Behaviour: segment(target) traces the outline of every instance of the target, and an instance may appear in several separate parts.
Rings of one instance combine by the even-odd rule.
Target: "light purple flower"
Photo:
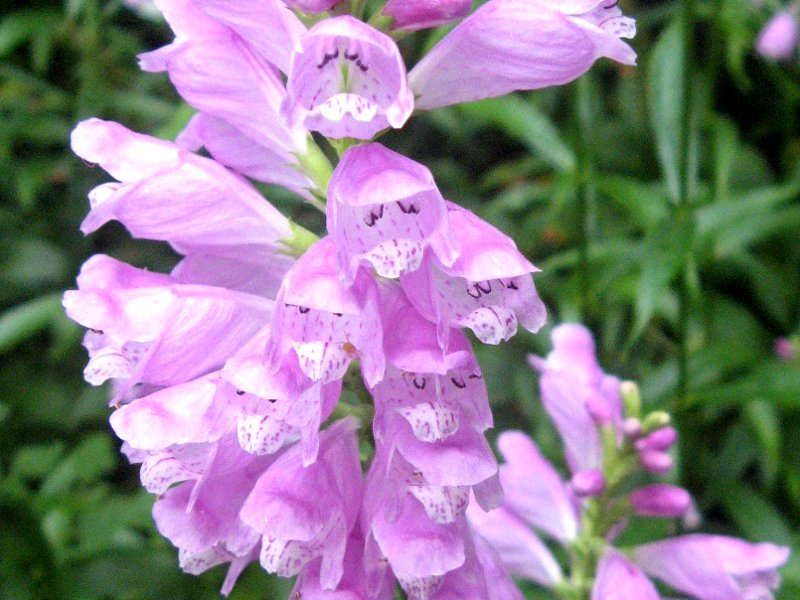
[[[767,23],[761,31],[756,42],[756,50],[764,57],[775,60],[787,60],[791,59],[797,45],[800,34],[800,28],[794,13],[787,11],[783,11],[774,15]]]
[[[788,560],[790,549],[769,543],[752,544],[740,539],[723,536],[692,534],[642,545],[632,550],[632,558],[646,573],[663,581],[672,587],[699,600],[747,600],[755,598],[770,599],[780,580],[776,570]]]
[[[467,517],[472,527],[495,551],[510,574],[535,582],[547,587],[554,587],[564,579],[560,566],[547,547],[534,532],[528,524],[512,511],[503,506],[487,512],[471,502],[467,509]]]
[[[498,447],[506,462],[500,466],[500,477],[505,493],[505,508],[517,515],[529,524],[547,533],[562,542],[567,543],[573,541],[578,535],[579,525],[577,504],[558,472],[553,467],[543,456],[533,441],[524,433],[517,431],[505,431],[498,437]]]
[[[368,263],[383,277],[396,278],[401,274],[419,268],[426,248],[430,247],[439,260],[447,266],[452,265],[457,255],[451,240],[447,208],[429,170],[420,164],[392,151],[377,143],[356,146],[345,153],[334,171],[328,190],[327,227],[337,246],[340,266],[345,282],[351,282],[360,263]]]
[[[261,0],[254,2],[247,0],[191,0],[192,4],[208,15],[237,33],[261,58],[274,65],[284,73],[288,72],[293,47],[305,32],[306,28],[295,14],[287,6],[283,0]],[[176,0],[161,0],[169,3]]]
[[[438,326],[440,343],[446,348],[451,327],[469,327],[483,343],[497,344],[509,339],[516,333],[518,323],[534,333],[544,324],[546,311],[536,292],[531,276],[537,269],[519,252],[511,239],[469,211],[449,203],[448,212],[452,237],[460,255],[452,266],[443,265],[431,252],[427,253],[420,268],[401,277],[401,283],[408,297],[420,313]]]
[[[221,367],[225,360],[248,340],[270,316],[272,301],[260,297],[215,287],[182,284],[170,277],[134,268],[104,255],[96,255],[85,263],[78,278],[79,289],[64,292],[63,303],[69,317],[88,329],[84,342],[91,356],[85,371],[85,380],[97,386],[109,378],[123,378],[129,387],[140,382],[164,386],[187,381]]]
[[[472,0],[389,0],[382,11],[383,14],[393,18],[392,29],[415,30],[441,26],[457,20],[463,17],[471,10]]]
[[[277,370],[271,369],[266,360],[266,348],[269,341],[270,329],[266,327],[247,342],[225,365],[221,375],[235,387],[235,393],[227,393],[228,403],[238,411],[237,430],[240,444],[246,451],[258,454],[275,453],[286,441],[293,441],[299,436],[305,465],[312,464],[316,458],[319,445],[319,426],[331,414],[339,398],[342,383],[340,379],[325,384],[311,379],[301,369],[298,356],[293,350],[288,352]]]
[[[461,23],[438,43],[410,72],[409,79],[419,109],[429,109],[501,95],[517,90],[530,90],[570,82],[586,72],[599,57],[608,57],[624,64],[635,64],[636,55],[630,47],[618,38],[635,35],[635,25],[632,19],[623,17],[615,2],[607,0],[577,0],[566,2],[551,0],[490,0]]]
[[[188,481],[164,491],[153,507],[153,515],[159,532],[180,549],[179,556],[181,568],[191,574],[198,574],[218,564],[230,562],[230,567],[222,589],[224,596],[230,592],[244,567],[257,558],[260,542],[260,534],[240,519],[239,512],[246,498],[250,494],[257,479],[269,466],[274,457],[259,458],[247,455],[232,444],[230,454],[226,458],[237,466],[214,475],[214,463],[209,468],[210,474],[203,477],[202,481]]]
[[[449,352],[443,353],[438,345],[435,326],[416,312],[397,286],[385,293],[390,299],[384,298],[384,315],[387,355],[390,365],[383,380],[374,387],[375,411],[374,434],[378,444],[398,453],[413,466],[428,485],[464,488],[460,495],[466,498],[472,485],[483,506],[496,506],[503,500],[496,478],[497,464],[482,433],[493,424],[487,392],[476,360],[467,340],[456,331]]]
[[[254,43],[247,43],[221,20],[213,18],[201,10],[203,2],[194,3],[188,0],[160,0],[159,5],[176,35],[175,41],[167,46],[140,56],[142,68],[148,71],[167,71],[173,84],[184,99],[200,112],[191,121],[179,138],[181,144],[192,150],[205,146],[215,159],[240,172],[259,180],[286,186],[301,193],[313,184],[296,169],[297,160],[294,154],[305,152],[307,132],[302,128],[291,128],[280,118],[279,111],[285,95],[285,88],[273,61],[278,60],[273,54],[266,58]],[[263,19],[275,12],[290,19],[297,18],[280,3],[265,1],[252,9]],[[274,25],[263,20],[254,22],[262,24],[260,39],[276,40]],[[236,6],[232,1],[226,14],[236,22]],[[299,35],[305,29],[298,21],[291,36]]]
[[[499,558],[492,548],[479,537],[465,533],[465,562],[459,569],[447,573],[440,586],[431,597],[431,600],[457,600],[477,598],[489,600],[524,600],[524,596],[501,564]]]
[[[596,577],[592,592],[591,600],[659,600],[660,597],[656,589],[638,567],[631,562],[623,554],[612,549],[607,549],[598,564]]]
[[[395,580],[388,569],[368,574],[365,570],[365,541],[357,525],[348,540],[344,561],[344,573],[342,579],[334,592],[323,589],[320,579],[321,558],[306,565],[298,576],[290,598],[300,598],[304,600],[391,600],[394,596]]]
[[[347,288],[342,284],[338,272],[336,246],[327,236],[310,247],[285,276],[272,321],[271,341],[267,349],[267,355],[273,370],[277,368],[291,349],[298,354],[302,371],[312,380],[327,383],[342,377],[353,359],[360,358],[365,379],[369,385],[375,385],[383,375],[385,364],[382,342],[377,286],[372,276],[362,268],[351,287]]]
[[[602,406],[612,422],[621,425],[622,415],[622,406],[618,379],[603,372],[596,359],[594,341],[590,332],[584,326],[573,324],[564,324],[552,329],[553,349],[545,360],[535,356],[528,357],[532,365],[541,372],[540,387],[542,402],[564,442],[566,456],[571,469],[575,472],[603,468],[603,449],[596,421],[589,409],[589,404],[595,404],[593,412],[597,413]]]
[[[294,446],[285,451],[258,480],[243,505],[240,516],[243,521],[262,535],[260,562],[265,569],[284,577],[297,575],[305,564],[321,557],[319,580],[322,589],[333,590],[343,577],[347,539],[356,521],[361,503],[362,474],[355,431],[358,423],[353,420],[342,420],[329,427],[321,435],[318,461],[304,468],[299,447]]]
[[[407,462],[396,455],[391,459],[385,447],[379,446],[368,473],[365,490],[365,505],[362,514],[362,528],[369,533],[367,543],[378,546],[369,554],[375,559],[366,566],[369,573],[380,575],[386,561],[402,586],[412,598],[429,598],[431,593],[438,588],[445,574],[460,567],[465,559],[463,531],[461,527],[464,518],[461,514],[451,519],[433,520],[415,492],[426,488],[423,475]],[[440,499],[447,505],[448,499],[445,494],[440,494]],[[468,499],[468,491],[463,501],[462,513]]]
[[[408,87],[405,67],[395,42],[384,34],[349,16],[345,15],[319,22],[296,42],[287,81],[287,95],[282,109],[291,126],[304,124],[307,129],[318,131],[327,137],[369,139],[386,127],[400,128],[413,111],[414,97]]]
[[[179,253],[187,257],[173,273],[182,282],[212,284],[275,297],[281,278],[293,261],[279,252],[283,250],[280,241],[292,236],[288,220],[250,184],[212,160],[195,155],[174,144],[131,131],[114,122],[90,119],[80,123],[72,133],[72,149],[84,159],[100,165],[120,182],[103,183],[89,193],[91,208],[81,227],[85,234],[92,233],[111,220],[118,220],[136,237],[168,242]]]

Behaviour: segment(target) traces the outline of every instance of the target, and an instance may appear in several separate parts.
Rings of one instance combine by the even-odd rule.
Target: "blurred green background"
[[[626,0],[623,11],[638,19],[638,68],[621,68],[601,60],[587,77],[571,85],[417,115],[403,131],[387,133],[383,141],[431,167],[445,196],[473,209],[509,234],[542,271],[535,279],[554,323],[580,319],[597,334],[601,362],[609,372],[640,381],[646,407],[674,411],[682,434],[673,479],[692,490],[705,530],[791,545],[796,550],[783,573],[782,599],[800,598],[800,360],[782,361],[774,352],[774,340],[800,332],[800,70],[797,63],[777,65],[758,58],[752,49],[756,34],[777,4],[730,0],[700,0],[687,61],[679,2]],[[216,598],[224,572],[220,567],[198,578],[181,574],[172,545],[155,533],[150,514],[153,499],[139,487],[137,468],[127,465],[107,424],[106,390],[83,383],[82,332],[61,313],[60,298],[89,254],[104,251],[138,266],[167,270],[175,259],[165,247],[131,240],[122,228],[113,224],[85,240],[77,228],[88,207],[86,192],[108,176],[76,159],[68,149],[69,132],[78,120],[92,116],[118,120],[133,129],[172,139],[191,115],[162,76],[138,72],[135,55],[169,42],[172,34],[157,17],[138,14],[118,1],[50,0],[20,3],[1,1],[0,22],[0,504],[0,598]],[[479,350],[500,428],[522,428],[534,434],[548,456],[558,461],[559,444],[537,400],[536,378],[526,365],[527,352],[546,353],[550,343],[546,331],[535,336],[522,332],[509,344]],[[231,598],[283,598],[291,587],[250,565]],[[318,233],[322,221],[284,191],[267,188],[266,196]],[[626,542],[671,533],[676,524],[633,523]],[[411,65],[437,34],[422,33],[403,40],[402,48]],[[530,587],[530,598],[546,597]]]

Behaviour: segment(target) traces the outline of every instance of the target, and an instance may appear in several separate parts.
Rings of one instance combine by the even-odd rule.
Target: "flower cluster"
[[[419,0],[388,3],[366,23],[359,2],[320,0],[155,0],[176,36],[172,44],[140,56],[142,69],[165,73],[196,113],[174,143],[135,133],[116,123],[92,119],[80,123],[71,136],[74,153],[106,170],[116,181],[95,187],[82,229],[87,234],[116,219],[136,238],[166,242],[181,258],[170,274],[156,273],[100,254],[89,259],[63,302],[68,316],[88,329],[83,342],[90,354],[84,377],[94,386],[113,380],[111,424],[131,462],[141,464],[142,485],[158,496],[152,511],[159,531],[178,547],[181,567],[192,574],[229,562],[223,593],[229,593],[244,566],[257,559],[268,572],[297,577],[294,597],[392,598],[397,581],[411,598],[520,598],[519,593],[486,542],[473,535],[464,514],[472,496],[486,510],[503,503],[497,464],[483,433],[493,425],[486,388],[464,329],[489,345],[508,340],[521,326],[535,333],[544,323],[545,311],[533,284],[534,267],[508,237],[467,210],[443,198],[428,169],[370,140],[386,129],[402,127],[413,111],[567,82],[581,75],[601,56],[632,65],[636,55],[620,38],[634,35],[634,23],[608,0],[491,0],[470,15],[471,2]],[[319,239],[275,210],[248,179],[283,186],[325,211],[327,233]],[[464,19],[408,73],[392,36]],[[310,134],[329,138],[327,156]]]
[[[474,528],[497,552],[511,573],[562,592],[563,596],[597,599],[621,598],[656,600],[661,597],[644,572],[662,581],[675,590],[698,600],[769,599],[780,581],[776,569],[788,559],[789,549],[768,543],[751,544],[743,540],[718,535],[688,534],[621,550],[612,546],[631,515],[664,518],[684,516],[691,508],[691,498],[684,489],[664,483],[653,483],[630,490],[631,480],[639,480],[642,470],[660,475],[672,467],[668,450],[677,439],[666,413],[654,412],[642,417],[637,389],[633,384],[605,374],[597,363],[592,335],[582,326],[566,324],[552,330],[554,349],[545,360],[531,356],[531,363],[540,373],[541,400],[563,441],[572,478],[566,482],[523,432],[509,431],[499,435],[498,446],[506,461],[499,469],[505,496],[503,507],[487,513],[471,505],[466,513]],[[531,528],[536,528],[569,549],[573,560],[568,578],[549,549]]]

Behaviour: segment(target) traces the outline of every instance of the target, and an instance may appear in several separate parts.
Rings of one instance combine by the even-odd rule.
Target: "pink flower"
[[[285,451],[258,480],[241,508],[240,519],[262,535],[260,559],[262,566],[269,571],[285,577],[297,575],[304,565],[321,557],[319,578],[322,589],[334,590],[343,576],[347,539],[356,522],[361,502],[361,469],[355,432],[358,424],[352,420],[342,420],[327,428],[320,436],[319,459],[312,465],[303,467],[299,446],[294,446]]]
[[[401,283],[409,299],[424,317],[437,324],[441,343],[446,349],[450,327],[469,327],[483,343],[497,344],[512,337],[516,332],[518,323],[534,333],[544,324],[546,310],[536,292],[531,276],[537,269],[519,252],[511,239],[469,211],[450,204],[448,210],[452,238],[459,253],[457,260],[450,266],[443,264],[430,251],[426,254],[420,269],[402,276]]]
[[[305,153],[307,132],[301,128],[289,128],[278,113],[286,93],[276,66],[288,63],[288,47],[306,29],[281,2],[261,1],[245,15],[240,12],[243,7],[231,1],[224,9],[211,1],[161,0],[158,4],[176,34],[176,39],[172,44],[140,56],[142,68],[148,71],[166,71],[182,98],[199,111],[178,139],[181,144],[194,151],[203,145],[220,162],[256,179],[285,186],[300,192],[313,184],[296,169],[296,153]],[[236,31],[244,16],[251,17],[260,27],[246,42]],[[278,46],[281,36],[277,31],[283,31],[286,46]]]
[[[602,445],[595,415],[603,411],[609,421],[621,425],[622,407],[618,379],[603,372],[596,359],[594,341],[590,332],[582,325],[564,324],[553,329],[551,335],[554,347],[545,360],[538,357],[529,357],[531,364],[541,372],[540,387],[542,402],[564,442],[567,460],[571,469],[575,472],[602,468]]]
[[[451,266],[457,255],[451,240],[447,208],[429,170],[423,166],[378,144],[374,143],[357,146],[348,150],[342,157],[333,174],[328,190],[327,227],[338,248],[339,264],[344,280],[351,283],[359,264],[368,263],[383,277],[397,278],[400,274],[419,268],[426,248],[430,247],[441,262]]]
[[[790,60],[798,43],[800,31],[796,17],[792,12],[784,11],[776,14],[770,19],[761,31],[756,42],[756,50],[764,57],[775,60]]]
[[[622,553],[612,549],[607,549],[598,564],[596,577],[592,590],[591,600],[659,600],[660,597],[655,587],[635,564],[631,563]]]
[[[308,129],[318,131],[327,137],[369,139],[386,127],[400,128],[413,111],[414,97],[408,87],[405,68],[397,46],[392,39],[360,21],[345,15],[320,22],[298,39],[292,56],[287,85],[287,94],[282,110],[291,125],[303,124]]]
[[[392,29],[413,30],[435,27],[447,24],[463,17],[471,10],[472,0],[389,0],[383,10],[383,14],[393,18]]]
[[[246,498],[250,494],[257,479],[273,461],[273,457],[259,458],[249,456],[237,448],[234,442],[230,447],[228,458],[234,460],[235,467],[228,470],[221,470],[212,463],[202,479],[186,481],[165,491],[153,505],[153,515],[159,532],[179,548],[180,565],[183,570],[192,574],[198,574],[218,564],[231,562],[222,590],[224,596],[230,592],[243,568],[257,557],[260,544],[259,533],[242,521],[239,512]]]
[[[615,2],[607,0],[490,0],[461,23],[438,43],[409,73],[410,85],[417,98],[416,107],[424,110],[501,95],[517,90],[530,90],[570,82],[586,72],[599,57],[608,57],[624,64],[634,64],[636,56],[632,49],[618,38],[635,36],[635,25],[632,19],[623,17]]]
[[[776,570],[788,560],[790,549],[769,543],[752,544],[740,539],[723,536],[692,534],[642,545],[633,550],[632,559],[648,574],[662,580],[670,586],[699,600],[724,600],[762,598],[772,598],[772,590],[776,589],[780,580]]]
[[[109,378],[125,379],[127,388],[141,382],[163,386],[185,382],[222,366],[225,360],[247,341],[270,315],[272,302],[265,298],[215,287],[183,284],[171,277],[137,269],[106,256],[98,255],[85,262],[78,278],[79,289],[65,292],[62,302],[69,317],[88,329],[84,342],[91,356],[85,371],[86,380],[97,386]]]
[[[332,240],[326,237],[314,244],[286,274],[278,297],[272,323],[271,340],[267,350],[267,357],[273,369],[277,368],[289,351],[297,352],[301,369],[310,380],[326,383],[341,378],[352,360],[360,357],[365,379],[369,385],[375,385],[383,376],[385,361],[382,344],[377,284],[372,276],[362,269],[351,287],[345,287],[339,278],[336,259],[337,249]]]
[[[235,387],[235,394],[227,393],[228,404],[237,410],[237,429],[239,442],[244,450],[261,455],[275,452],[287,442],[300,438],[304,464],[309,465],[316,460],[319,444],[319,425],[330,416],[338,401],[342,384],[340,378],[325,384],[311,379],[301,370],[298,355],[293,351],[288,352],[276,371],[271,369],[266,360],[266,348],[269,342],[270,328],[266,327],[257,334],[230,359],[226,363],[221,375]]]
[[[212,160],[195,155],[174,144],[131,131],[116,123],[91,118],[80,123],[72,133],[72,149],[84,159],[100,165],[119,181],[99,185],[89,193],[91,210],[80,227],[85,234],[92,233],[111,220],[118,220],[136,237],[167,242],[179,253],[186,257],[172,272],[180,282],[215,285],[274,297],[282,277],[293,261],[281,253],[281,240],[292,236],[288,220],[250,184]]]

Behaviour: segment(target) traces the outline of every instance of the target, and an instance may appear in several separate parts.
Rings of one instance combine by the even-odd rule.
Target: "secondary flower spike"
[[[416,98],[416,109],[429,109],[503,95],[516,90],[530,90],[568,83],[585,73],[598,58],[607,57],[624,64],[635,65],[636,53],[619,38],[635,36],[635,25],[633,20],[623,16],[613,0],[490,0],[471,15],[440,41],[410,72],[409,81]]]
[[[413,110],[414,98],[408,86],[405,67],[396,44],[391,38],[360,21],[346,15],[319,22],[297,41],[292,55],[283,110],[291,126],[301,124],[328,137],[368,139],[387,127],[401,128]]]

